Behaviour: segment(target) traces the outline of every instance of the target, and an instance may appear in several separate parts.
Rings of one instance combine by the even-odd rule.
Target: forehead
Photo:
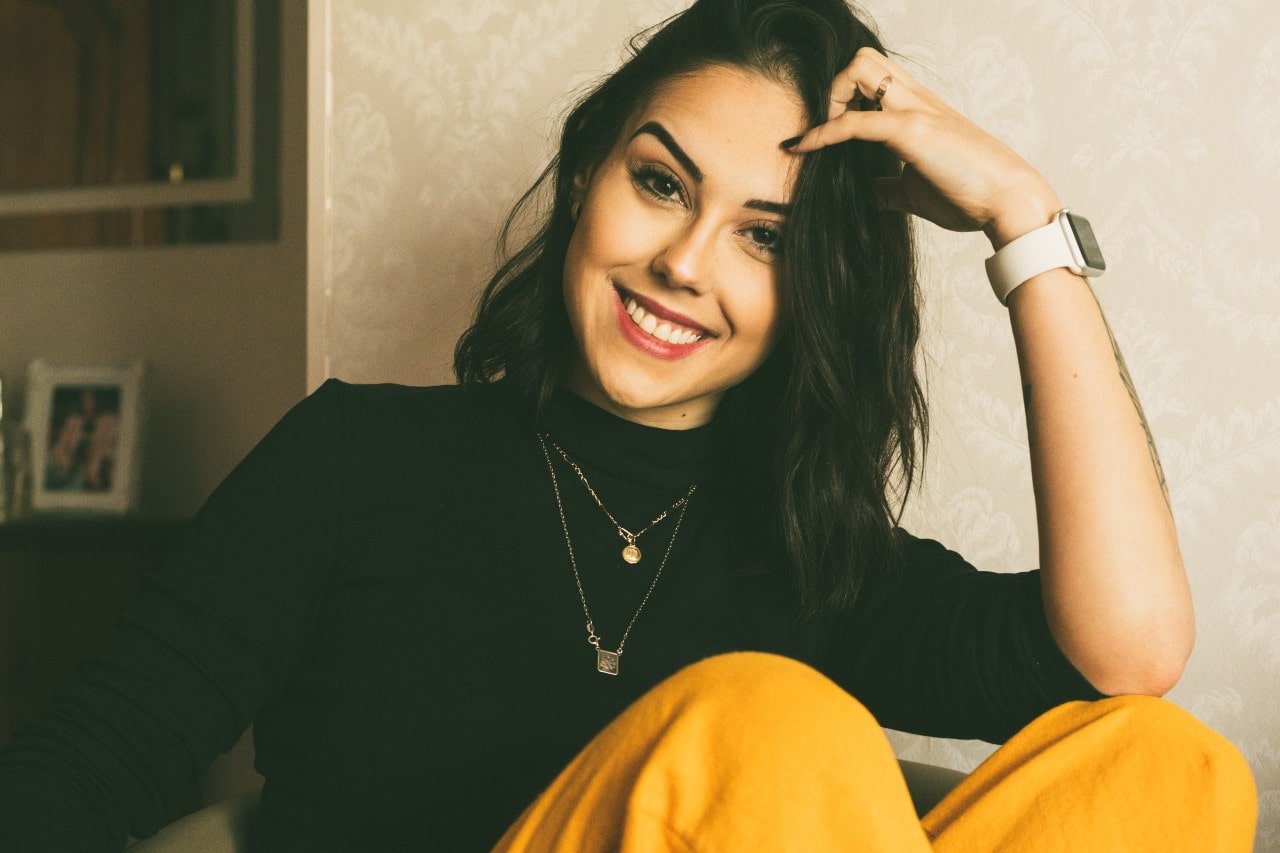
[[[753,71],[732,66],[714,65],[666,80],[631,118],[620,141],[626,144],[638,128],[649,122],[659,122],[709,177],[771,179],[772,184],[781,181],[789,187],[790,176],[800,159],[781,148],[781,141],[807,130],[802,102],[794,88]]]
[[[751,99],[768,92],[795,104],[796,108],[800,109],[800,99],[795,87],[751,68],[724,63],[713,62],[688,72],[674,75],[656,85],[649,99],[649,106],[660,100],[672,99],[679,100],[705,98],[724,99]]]

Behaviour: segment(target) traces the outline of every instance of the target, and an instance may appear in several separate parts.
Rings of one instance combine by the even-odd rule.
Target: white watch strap
[[[1050,223],[1025,234],[1007,244],[986,259],[986,270],[995,294],[1002,304],[1006,304],[1010,293],[1024,282],[1041,273],[1059,267],[1077,269],[1062,223],[1063,210]]]

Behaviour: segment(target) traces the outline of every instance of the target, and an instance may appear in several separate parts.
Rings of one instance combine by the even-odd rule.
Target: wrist
[[[1057,213],[1063,206],[1055,193],[1046,187],[1044,191],[1020,196],[1017,200],[1005,205],[991,218],[983,229],[994,250],[998,250],[1014,240],[1052,221]]]
[[[1106,263],[1088,220],[1063,208],[1050,219],[1049,223],[1032,229],[997,249],[986,261],[986,269],[994,292],[1001,303],[1007,305],[1010,294],[1022,284],[1042,273],[1062,267],[1078,275],[1089,277],[1101,275],[1106,270]]]

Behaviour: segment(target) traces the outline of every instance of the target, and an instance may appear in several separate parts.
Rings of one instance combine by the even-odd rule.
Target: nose
[[[667,237],[665,244],[655,257],[652,266],[653,272],[670,287],[702,293],[708,289],[712,272],[715,237],[714,229],[710,223],[701,223],[696,219],[682,224]]]

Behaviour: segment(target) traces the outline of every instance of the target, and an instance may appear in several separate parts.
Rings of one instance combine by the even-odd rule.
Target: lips
[[[657,304],[622,289],[617,288],[623,309],[633,325],[647,336],[658,342],[679,347],[687,347],[714,336],[707,330],[699,326],[690,319],[668,310]]]

